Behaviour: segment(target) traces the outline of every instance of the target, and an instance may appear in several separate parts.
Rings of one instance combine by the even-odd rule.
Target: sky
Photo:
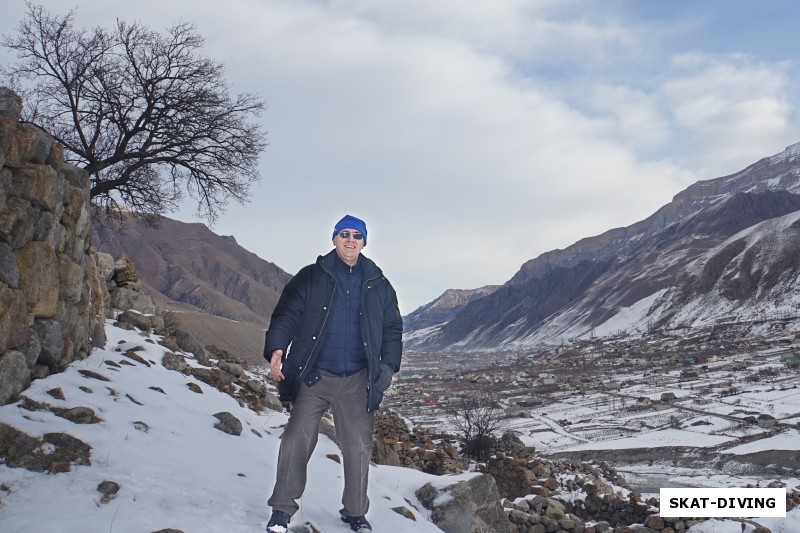
[[[4,533],[27,533],[31,531],[55,533],[82,533],[86,532],[135,533],[171,528],[193,533],[242,533],[264,530],[271,511],[265,503],[273,485],[280,438],[288,415],[268,410],[257,413],[194,377],[166,369],[160,362],[167,349],[158,344],[145,342],[138,332],[121,329],[106,321],[107,344],[104,349],[96,349],[85,359],[71,363],[64,371],[35,381],[23,394],[34,401],[61,408],[89,407],[101,421],[94,424],[75,424],[46,410],[30,411],[14,403],[0,406],[0,421],[38,439],[46,433],[67,433],[91,446],[90,465],[72,465],[71,471],[54,474],[35,472],[0,464],[0,522]],[[435,476],[407,468],[378,465],[370,466],[370,509],[366,515],[377,531],[439,532],[414,492],[428,482],[440,490],[477,474],[469,472],[455,475]],[[338,517],[341,465],[328,458],[328,454],[340,454],[336,445],[323,434],[309,463],[309,482],[291,526],[309,522],[322,533],[347,530]],[[742,486],[755,480],[740,476],[708,476],[696,471],[681,479],[688,486]],[[711,520],[691,527],[690,533],[743,533],[739,521]],[[757,519],[776,533],[796,533],[800,507],[783,517]],[[241,421],[244,431],[237,437],[214,429],[218,412],[228,412]],[[759,449],[798,449],[797,431],[791,429],[779,443],[781,435],[759,442]],[[668,432],[645,433],[636,447],[669,446],[672,435]],[[115,481],[120,487],[113,500],[102,504],[97,487],[104,481]],[[416,518],[413,522],[392,510],[401,506],[411,509]],[[133,349],[148,365],[133,361],[120,353]],[[80,374],[87,369],[110,380],[101,381]],[[662,483],[674,473],[668,466],[659,472]],[[57,400],[47,392],[59,387],[65,400]],[[191,355],[185,354],[189,366],[200,366]],[[189,381],[199,387],[200,394],[187,387]],[[795,487],[799,480],[789,479],[786,486]],[[49,496],[43,513],[42,494]],[[586,497],[576,490],[569,497]],[[43,446],[43,453],[52,453],[52,447]],[[752,533],[753,527],[748,525],[744,533]],[[263,373],[248,378],[264,379]],[[745,453],[758,451],[751,446]]]
[[[74,6],[78,25],[110,27],[116,17],[159,29],[180,21],[191,21],[206,39],[206,54],[224,63],[232,91],[261,95],[268,107],[261,118],[269,144],[260,161],[261,180],[247,205],[231,204],[211,229],[221,235],[234,235],[241,245],[292,274],[331,248],[330,237],[335,222],[346,213],[365,219],[370,234],[364,254],[377,261],[397,290],[403,315],[434,299],[449,288],[468,289],[505,282],[529,259],[588,237],[644,219],[695,181],[727,175],[799,141],[800,70],[795,54],[800,42],[794,23],[800,16],[800,4],[791,0],[730,0],[650,2],[631,0],[439,0],[227,0],[222,4],[205,0],[114,2],[106,0],[45,0],[43,6],[59,15]],[[22,0],[5,1],[0,33],[11,34],[26,10]],[[196,222],[193,208],[186,204],[173,218]],[[0,49],[0,62],[13,59]]]

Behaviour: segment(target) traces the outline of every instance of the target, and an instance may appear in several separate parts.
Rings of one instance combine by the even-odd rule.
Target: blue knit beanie
[[[364,244],[366,247],[367,241],[367,230],[365,222],[358,218],[348,214],[338,221],[334,228],[332,239],[343,229],[350,228],[357,230],[364,235]]]

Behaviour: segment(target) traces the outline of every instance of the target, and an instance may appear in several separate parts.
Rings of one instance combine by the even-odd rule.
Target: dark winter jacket
[[[282,371],[285,377],[278,386],[281,401],[295,401],[302,382],[311,387],[319,380],[319,371],[316,367],[317,356],[330,326],[330,314],[338,296],[337,285],[333,276],[333,269],[338,257],[334,250],[324,256],[320,256],[314,264],[304,267],[286,286],[272,315],[270,326],[266,334],[264,356],[268,361],[276,348],[284,351]],[[400,368],[402,353],[402,322],[394,289],[374,262],[361,254],[359,261],[362,271],[362,282],[360,298],[361,319],[360,323],[361,335],[367,357],[368,384],[366,409],[371,412],[379,408],[385,390],[378,390],[376,384],[381,376],[381,363],[385,363],[395,372]]]
[[[329,326],[315,364],[317,368],[342,376],[349,376],[367,367],[367,356],[360,329],[362,273],[362,261],[351,267],[337,257],[334,263],[333,274],[337,285],[336,294],[329,318]]]

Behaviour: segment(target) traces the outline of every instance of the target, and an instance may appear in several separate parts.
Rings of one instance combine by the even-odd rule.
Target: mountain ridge
[[[709,180],[699,181],[674,196],[673,200],[643,220],[622,228],[615,228],[594,236],[581,239],[569,247],[546,252],[528,261],[498,291],[467,303],[449,322],[411,332],[406,335],[409,347],[425,350],[458,350],[508,348],[557,343],[595,333],[598,328],[621,312],[650,298],[651,303],[676,283],[685,267],[735,233],[770,219],[783,216],[800,209],[800,160],[800,142],[777,154],[763,158],[737,173]],[[679,300],[672,298],[673,305],[679,305]]]
[[[202,223],[187,223],[160,216],[157,227],[149,226],[125,214],[121,224],[95,223],[93,229],[93,243],[98,250],[117,256],[124,253],[134,262],[144,288],[161,308],[171,312],[184,328],[198,338],[204,346],[212,344],[252,360],[260,360],[263,347],[263,333],[283,288],[292,276],[276,265],[259,257],[239,245],[234,236],[219,236]]]

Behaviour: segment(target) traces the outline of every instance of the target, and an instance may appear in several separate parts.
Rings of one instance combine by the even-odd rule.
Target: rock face
[[[0,88],[0,236],[0,404],[8,403],[29,385],[31,378],[59,370],[73,360],[84,358],[93,346],[104,344],[103,321],[105,317],[103,294],[99,291],[98,264],[91,247],[91,220],[89,208],[89,176],[82,170],[64,163],[63,149],[48,133],[33,125],[19,121],[23,103],[10,89]]]

